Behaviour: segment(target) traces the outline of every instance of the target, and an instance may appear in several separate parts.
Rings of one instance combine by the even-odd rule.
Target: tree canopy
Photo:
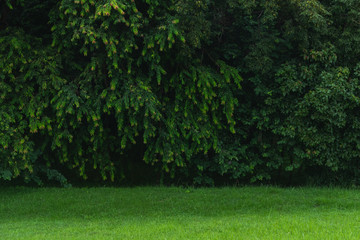
[[[291,182],[358,182],[360,149],[359,95],[360,3],[354,0],[291,0],[287,1],[269,0],[252,1],[236,0],[166,0],[53,0],[41,1],[7,0],[0,2],[0,179],[9,180],[17,178],[41,183],[43,175],[66,184],[66,175],[74,174],[85,179],[91,178],[118,181],[129,177],[129,167],[135,168],[133,156],[138,156],[161,175],[161,181],[168,177],[197,184],[213,184],[218,181],[243,182],[270,181]]]

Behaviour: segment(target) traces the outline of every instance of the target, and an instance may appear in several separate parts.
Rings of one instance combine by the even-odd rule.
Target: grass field
[[[195,189],[150,187],[137,188],[73,188],[67,189],[45,188],[41,189],[21,188],[0,188],[0,239],[139,239],[143,240],[150,239],[288,239],[360,239],[360,190],[305,188],[285,189],[269,187],[223,188]]]

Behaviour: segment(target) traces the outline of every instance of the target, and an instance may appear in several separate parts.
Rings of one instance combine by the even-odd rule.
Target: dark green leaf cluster
[[[214,164],[202,163],[206,168],[206,175],[211,176],[216,172],[232,178],[251,182],[268,180],[289,184],[302,183],[359,183],[359,133],[358,128],[359,96],[359,70],[358,43],[359,39],[358,22],[360,6],[357,1],[295,1],[250,1],[246,4],[228,0],[228,5],[233,4],[231,8],[224,8],[227,16],[232,19],[232,25],[222,37],[225,41],[218,52],[229,52],[239,49],[243,50],[232,54],[233,64],[239,66],[240,73],[245,79],[243,85],[245,92],[240,92],[238,96],[240,104],[235,113],[238,128],[235,135],[223,134],[222,151],[214,157]],[[224,47],[227,43],[232,47]]]
[[[201,44],[209,41],[209,22],[205,18],[208,3],[187,1],[133,1],[121,0],[99,1],[86,0],[76,1],[55,1],[14,2],[9,1],[0,8],[9,14],[1,20],[7,23],[1,29],[0,38],[1,94],[0,111],[1,157],[0,172],[3,179],[15,178],[20,175],[30,179],[36,166],[45,165],[49,168],[60,164],[76,170],[84,179],[88,178],[88,173],[96,169],[104,180],[121,176],[122,170],[119,163],[127,151],[144,145],[143,157],[145,162],[152,164],[158,163],[162,170],[174,173],[174,167],[184,167],[195,154],[218,151],[219,131],[235,132],[235,121],[233,114],[238,101],[234,95],[241,89],[239,71],[223,58],[201,55]],[[46,10],[37,19],[32,18],[39,9]],[[22,21],[8,15],[15,10]],[[40,152],[35,159],[31,157],[34,152]]]
[[[360,138],[359,106],[360,48],[360,2],[353,0],[246,0],[194,0],[61,0],[33,1],[7,0],[0,3],[0,179],[8,180],[19,177],[41,183],[41,175],[68,184],[62,173],[89,179],[95,176],[114,181],[128,178],[127,168],[133,166],[131,156],[137,155],[161,174],[162,181],[172,177],[179,181],[209,185],[219,182],[241,182],[273,181],[283,183],[304,183],[314,181],[358,183]]]

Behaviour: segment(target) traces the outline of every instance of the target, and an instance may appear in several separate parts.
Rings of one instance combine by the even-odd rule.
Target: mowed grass
[[[288,239],[360,239],[360,190],[308,188],[285,189],[270,187],[218,188],[192,189],[153,187],[140,187],[136,188],[72,188],[68,189],[46,188],[37,189],[25,188],[0,188],[0,239],[142,239]]]

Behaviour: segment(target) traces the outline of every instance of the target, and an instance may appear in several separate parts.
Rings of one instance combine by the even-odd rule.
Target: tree
[[[359,89],[359,2],[354,0],[320,0],[258,1],[228,0],[224,1],[206,0],[193,1],[187,0],[114,0],[10,1],[1,2],[0,53],[0,179],[10,179],[18,176],[35,179],[42,174],[64,180],[59,173],[70,171],[86,179],[95,172],[105,179],[115,180],[130,176],[127,169],[134,162],[131,156],[140,155],[152,168],[162,172],[163,180],[170,176],[192,183],[207,184],[224,181],[254,182],[258,181],[297,182],[303,183],[311,181],[358,182],[359,139],[358,129]]]
[[[235,121],[232,115],[237,101],[233,94],[240,88],[241,78],[235,68],[227,64],[225,59],[202,53],[202,42],[211,41],[209,22],[204,18],[208,5],[201,1],[98,1],[63,1],[10,2],[16,4],[16,15],[21,16],[20,20],[13,17],[6,19],[7,27],[1,30],[0,64],[2,68],[1,105],[2,162],[0,171],[5,179],[22,175],[29,178],[38,164],[45,164],[49,167],[54,164],[60,163],[79,170],[79,174],[86,179],[88,168],[98,169],[104,179],[114,180],[116,172],[121,173],[120,160],[125,151],[139,146],[139,140],[145,144],[144,160],[151,165],[160,161],[162,169],[168,172],[176,166],[185,166],[193,155],[201,152],[218,151],[218,134],[220,130],[234,131]],[[8,1],[2,8],[8,12],[11,5]],[[40,17],[32,18],[37,12],[42,12]]]

